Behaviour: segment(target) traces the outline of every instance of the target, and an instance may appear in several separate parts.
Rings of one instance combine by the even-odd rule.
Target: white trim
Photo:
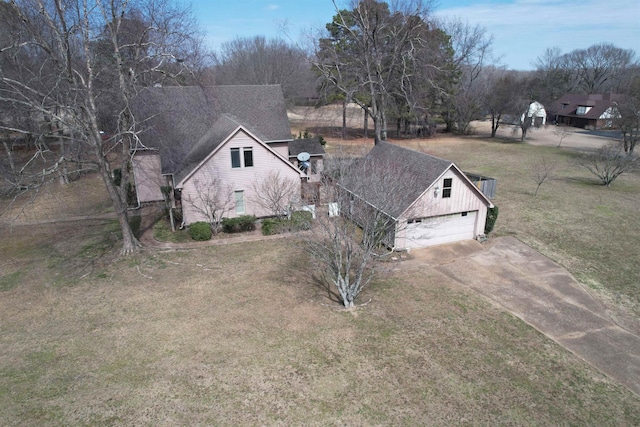
[[[397,218],[402,218],[406,216],[407,212],[414,207],[414,206],[427,192],[432,191],[433,187],[437,184],[452,167],[459,173],[463,181],[465,181],[472,190],[484,200],[488,208],[493,208],[494,206],[490,199],[475,185],[471,181],[462,170],[457,167],[455,163],[451,163],[449,167],[440,175],[433,181],[431,185],[420,194]]]
[[[243,126],[239,125],[235,130],[231,132],[227,138],[226,138],[219,144],[188,174],[177,184],[176,188],[182,188],[185,182],[191,178],[197,171],[215,155],[232,139],[240,132],[243,132],[262,146],[272,154],[278,158],[292,169],[296,171],[301,179],[305,175],[299,170],[283,156],[271,148],[264,142],[249,131]]]

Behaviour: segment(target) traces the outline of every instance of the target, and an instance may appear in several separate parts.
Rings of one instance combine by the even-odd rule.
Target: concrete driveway
[[[640,395],[640,337],[616,325],[606,313],[605,308],[591,297],[589,293],[564,268],[512,237],[500,237],[483,244],[471,241],[412,251],[413,261],[431,266],[460,283],[474,290],[501,306],[537,329],[590,364]]]

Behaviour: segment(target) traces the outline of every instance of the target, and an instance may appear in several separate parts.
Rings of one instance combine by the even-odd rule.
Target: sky
[[[432,9],[435,16],[445,19],[458,18],[472,25],[481,25],[493,38],[493,54],[496,59],[495,63],[511,69],[524,70],[535,69],[533,63],[547,48],[559,47],[563,53],[604,42],[611,43],[621,48],[632,49],[640,56],[640,0],[482,0],[478,1],[462,0],[436,0]],[[219,49],[222,43],[241,37],[250,37],[262,35],[268,38],[278,37],[297,42],[301,42],[303,33],[323,28],[333,17],[335,10],[332,0],[238,0],[234,1],[192,0],[193,9],[205,34],[208,46],[215,50]],[[338,7],[344,8],[348,2],[337,0]]]

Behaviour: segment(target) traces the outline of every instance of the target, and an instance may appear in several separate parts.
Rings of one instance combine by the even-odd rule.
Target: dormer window
[[[588,113],[592,107],[590,106],[578,106],[576,112],[577,115],[584,115]]]

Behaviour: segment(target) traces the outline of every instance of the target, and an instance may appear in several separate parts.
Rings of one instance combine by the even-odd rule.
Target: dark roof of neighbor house
[[[289,153],[289,157],[295,157],[302,152],[306,152],[313,156],[314,155],[324,155],[325,151],[320,142],[318,137],[312,137],[314,138],[295,139],[288,144]]]
[[[386,142],[380,142],[361,160],[360,167],[350,168],[350,174],[344,179],[343,186],[378,209],[396,219],[400,217],[437,179],[454,164],[450,161],[427,154],[402,147]],[[367,175],[366,179],[362,180],[362,174]]]
[[[552,105],[551,112],[560,116],[574,117],[578,117],[587,119],[596,120],[610,107],[623,100],[624,95],[616,94],[565,94]],[[585,114],[577,114],[576,110],[580,106],[586,106],[593,107]]]
[[[213,125],[223,116],[230,118],[243,126],[264,142],[288,141],[292,139],[285,103],[280,85],[202,86],[175,86],[142,88],[135,100],[133,106],[136,119],[145,130],[139,135],[143,145],[160,149],[163,162],[163,173],[176,173],[186,166],[185,162],[194,148],[206,134],[221,132],[220,128],[212,129]]]

